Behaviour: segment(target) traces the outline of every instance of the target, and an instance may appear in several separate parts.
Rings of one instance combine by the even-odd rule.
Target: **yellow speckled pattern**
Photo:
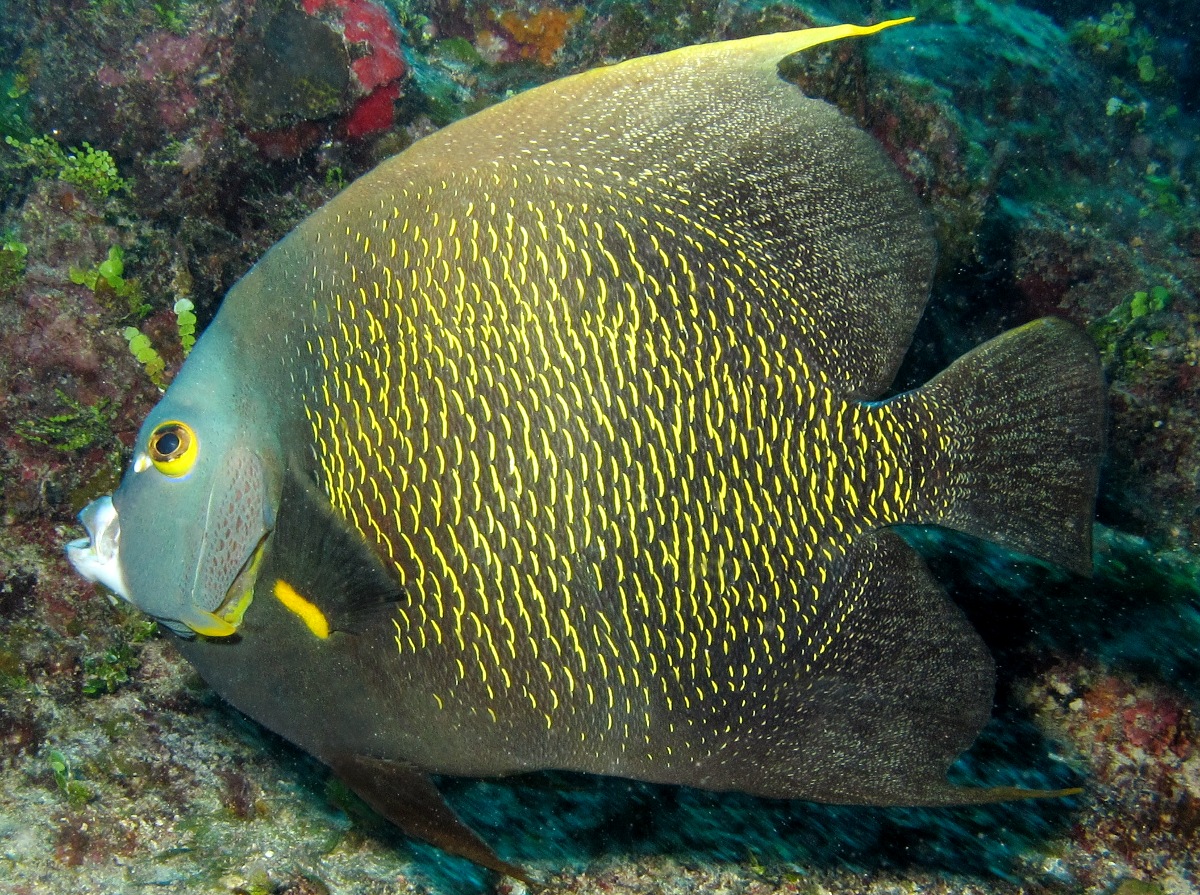
[[[521,729],[533,718],[560,746],[565,737],[587,753],[603,738],[640,762],[670,765],[672,749],[704,752],[745,722],[748,700],[761,701],[763,671],[793,653],[809,668],[837,645],[855,605],[826,605],[830,579],[856,534],[911,517],[917,494],[924,512],[938,498],[924,450],[939,451],[935,407],[849,402],[855,361],[872,355],[846,343],[854,328],[832,326],[817,287],[850,276],[821,269],[838,259],[805,258],[807,270],[787,255],[807,252],[771,195],[808,170],[778,170],[760,187],[642,173],[619,140],[595,131],[564,153],[535,139],[508,157],[465,169],[430,172],[404,165],[364,202],[332,208],[306,234],[311,283],[294,376],[309,376],[303,399],[322,486],[336,509],[394,568],[410,599],[394,618],[396,648],[416,677],[436,684],[424,697],[443,710]],[[797,97],[821,126],[850,130],[826,107]],[[656,754],[656,717],[672,726]],[[927,246],[920,230],[906,250],[915,256]]]
[[[328,528],[324,507],[309,502],[309,479],[329,501],[340,541],[272,536],[271,575],[294,586],[330,623],[309,675],[328,667],[351,721],[338,733],[295,719],[302,695],[267,699],[259,714],[315,752],[352,750],[442,773],[480,775],[552,767],[828,801],[946,803],[965,797],[943,774],[988,718],[993,666],[978,636],[888,525],[937,521],[1083,568],[1088,563],[1102,387],[1086,337],[1046,321],[993,340],[917,391],[883,401],[926,300],[934,249],[916,200],[872,140],[827,104],[806,98],[777,76],[776,61],[804,33],[697,47],[581,74],[526,93],[435,133],[363,177],[280,242],[231,293],[217,323],[233,334],[257,395],[269,396],[288,473],[304,480],[278,513]],[[310,650],[317,641],[287,613],[270,649]],[[365,577],[313,574],[328,559],[358,564]],[[356,550],[361,539],[381,561],[385,583]]]

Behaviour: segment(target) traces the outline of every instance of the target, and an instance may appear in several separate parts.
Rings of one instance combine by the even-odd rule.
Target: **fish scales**
[[[784,797],[871,804],[946,804],[1045,794],[951,786],[943,774],[989,716],[993,670],[986,648],[891,525],[945,523],[1084,571],[1100,450],[1103,389],[1093,348],[1068,324],[1041,320],[982,345],[922,388],[883,401],[926,299],[934,251],[918,203],[871,140],[827,104],[805,98],[775,72],[789,51],[862,31],[847,26],[698,47],[587,73],[529,92],[440,131],[361,178],[272,249],[237,285],[140,435],[133,468],[116,494],[84,510],[90,537],[69,547],[75,565],[159,618],[208,681],[237,706],[316,755],[405,831],[506,873],[523,873],[491,852],[442,802],[426,774],[491,775],[555,767]],[[151,551],[165,537],[186,547],[176,572]],[[165,507],[206,506],[204,529]]]
[[[519,233],[501,267],[500,294],[407,285],[398,277],[378,299],[359,291],[363,319],[389,320],[376,344],[389,346],[392,364],[347,314],[320,309],[301,324],[313,358],[321,355],[318,339],[359,347],[302,395],[324,490],[347,521],[391,558],[413,601],[428,607],[419,630],[402,626],[395,636],[410,676],[400,686],[418,698],[521,731],[534,719],[579,750],[634,749],[653,768],[696,759],[690,750],[745,724],[743,701],[772,662],[797,649],[817,660],[828,644],[805,614],[840,624],[845,607],[823,607],[804,582],[820,581],[862,530],[911,518],[914,490],[936,500],[918,468],[904,486],[879,476],[880,457],[909,469],[912,439],[897,420],[900,407],[853,405],[819,381],[804,358],[808,344],[787,279],[772,286],[754,272],[781,267],[762,246],[743,240],[737,289],[714,256],[739,237],[738,226],[713,214],[702,228],[669,196],[625,182],[623,206],[561,200],[542,164],[524,162],[471,182],[472,172],[437,173],[438,183],[380,199],[404,211],[408,232],[390,236],[387,215],[324,236],[312,261],[334,272],[348,242],[362,253],[337,276],[379,264],[362,246],[391,244],[430,265],[450,264],[440,283],[485,281],[488,244],[448,257],[428,247],[448,246],[472,202],[479,230]],[[336,421],[325,395],[361,413],[374,403],[378,368],[399,385],[397,407],[421,407],[397,433],[413,473],[400,489],[386,448],[393,439],[374,426]],[[483,474],[475,504],[492,508],[485,527],[447,518],[443,495],[462,491],[423,432],[449,435],[453,452],[471,454]],[[586,712],[578,723],[549,711],[584,678],[588,650],[605,654],[607,672],[590,701],[623,708],[625,718],[596,732]],[[576,219],[585,203],[591,212],[564,263],[569,276],[535,261],[540,214]],[[694,711],[666,757],[650,749],[654,716],[678,706]],[[692,233],[689,255],[664,256],[650,247],[650,234],[665,235],[663,217]],[[545,205],[494,202],[488,190],[523,182],[548,194]],[[530,659],[509,668],[520,711],[502,710],[512,695],[497,685],[501,655]],[[680,420],[670,436],[662,418],[667,407],[687,407],[695,438],[684,442]],[[501,648],[477,649],[476,628],[498,633]],[[602,592],[615,585],[610,606],[569,595]],[[622,289],[625,269],[640,269],[641,290]],[[606,191],[580,176],[573,189],[588,196]],[[461,376],[466,354],[488,375]],[[764,637],[751,658],[744,642],[749,633]],[[557,466],[553,495],[539,472]],[[772,611],[754,604],[763,591],[772,594]],[[778,324],[760,308],[771,293]],[[431,693],[412,687],[417,680],[437,682]],[[796,451],[779,453],[779,431]],[[423,531],[428,537],[402,540],[403,531]],[[697,471],[680,484],[679,466]],[[747,337],[759,350],[742,352]]]

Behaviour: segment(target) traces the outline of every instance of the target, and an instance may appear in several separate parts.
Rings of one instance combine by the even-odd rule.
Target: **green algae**
[[[82,659],[83,682],[81,688],[83,695],[93,698],[115,693],[119,689],[133,681],[133,672],[142,666],[140,652],[136,647],[158,636],[157,623],[133,612],[119,625],[117,642],[97,654],[86,656]]]
[[[1144,218],[1156,211],[1161,212],[1171,217],[1178,217],[1184,211],[1184,197],[1186,193],[1186,187],[1178,178],[1148,172],[1144,177],[1142,194],[1148,202],[1139,212],[1139,216]]]
[[[55,389],[57,396],[66,409],[58,413],[34,419],[17,421],[15,428],[17,433],[27,441],[40,444],[65,452],[81,451],[111,440],[112,423],[115,418],[115,411],[110,400],[102,399],[93,404],[84,404],[59,389]]]
[[[0,70],[0,135],[27,140],[34,136],[29,120],[30,78],[23,70]],[[15,164],[6,157],[0,160],[0,201],[17,192],[17,178],[12,175],[14,167],[19,167],[19,161]],[[3,293],[9,259],[0,255],[0,293]],[[7,156],[4,152],[0,156]]]
[[[1111,71],[1134,79],[1142,85],[1162,85],[1169,81],[1167,69],[1154,61],[1153,55],[1157,47],[1157,40],[1146,27],[1136,24],[1136,9],[1133,3],[1116,2],[1109,11],[1098,18],[1089,18],[1076,23],[1070,33],[1074,44],[1108,66]]]
[[[122,334],[128,344],[130,352],[141,365],[145,373],[155,386],[162,389],[167,386],[169,378],[166,374],[166,361],[149,335],[135,326],[128,326],[123,329]],[[171,306],[176,320],[176,336],[182,357],[186,358],[195,344],[196,340],[197,319],[194,310],[194,306],[190,299],[180,298]]]
[[[1099,350],[1107,370],[1126,376],[1144,368],[1154,357],[1154,350],[1164,347],[1171,339],[1170,329],[1160,325],[1165,319],[1162,314],[1169,309],[1172,299],[1170,289],[1159,284],[1146,289],[1134,291],[1108,313],[1092,322],[1088,329]]]
[[[148,378],[160,389],[166,387],[165,371],[166,367],[165,362],[147,335],[134,326],[128,326],[121,332],[128,344],[130,352],[141,365]]]
[[[186,359],[195,343],[197,320],[194,311],[194,304],[188,298],[180,298],[172,305],[176,320],[177,333],[184,358]]]
[[[1136,319],[1150,313],[1166,310],[1170,302],[1170,292],[1164,287],[1159,285],[1153,287],[1149,292],[1143,291],[1135,292],[1129,302],[1129,313],[1130,319]]]
[[[1099,53],[1115,52],[1129,49],[1126,45],[1131,39],[1136,11],[1133,4],[1116,2],[1110,10],[1098,19],[1089,19],[1076,24],[1073,34],[1078,42]],[[1139,49],[1144,43],[1139,39],[1135,45]]]
[[[46,763],[53,776],[60,793],[65,796],[68,803],[72,808],[79,808],[93,799],[95,794],[89,785],[76,778],[71,762],[59,749],[50,749],[46,756]]]
[[[0,295],[13,291],[20,285],[24,277],[28,247],[25,243],[15,239],[7,239],[0,247]]]
[[[189,19],[187,7],[181,0],[155,0],[152,8],[159,22],[165,29],[178,36],[185,36],[189,29]]]
[[[111,245],[105,258],[90,268],[70,266],[68,275],[71,282],[91,289],[100,302],[115,312],[128,314],[138,319],[146,316],[153,309],[144,299],[144,294],[139,280],[125,277],[124,252],[120,245]]]
[[[11,650],[6,642],[6,638],[0,638],[0,697],[27,692],[32,687],[32,683],[24,672],[23,664],[19,656]]]
[[[82,691],[85,696],[94,697],[113,693],[131,680],[130,672],[140,666],[140,660],[134,651],[126,644],[120,644],[98,655],[85,657],[82,662],[84,677]]]
[[[85,141],[78,147],[63,148],[52,136],[31,137],[27,142],[8,134],[4,142],[15,151],[21,164],[35,170],[40,177],[53,177],[79,187],[94,199],[102,200],[119,190],[127,190],[130,183],[119,175],[115,162],[109,152],[95,148]]]

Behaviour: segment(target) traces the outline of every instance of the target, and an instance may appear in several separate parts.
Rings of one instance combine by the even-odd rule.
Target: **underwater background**
[[[835,22],[917,15],[912,25],[802,53],[785,70],[806,92],[836,104],[878,139],[923,201],[941,247],[933,295],[896,387],[914,386],[987,337],[1046,313],[1085,325],[1101,352],[1110,386],[1109,450],[1099,496],[1095,577],[1090,581],[940,530],[906,532],[996,655],[1000,677],[994,721],[954,772],[958,782],[1084,789],[1076,798],[933,810],[826,807],[556,773],[499,781],[441,781],[450,801],[487,841],[564,893],[1183,893],[1200,891],[1200,344],[1200,23],[1184,0],[1130,3],[969,0],[804,3],[617,0],[588,3],[350,0],[0,0],[0,649],[0,893],[472,893],[490,888],[483,870],[400,836],[312,760],[224,705],[142,616],[72,574],[61,552],[83,504],[116,486],[138,426],[233,282],[303,217],[379,161],[440,126],[515,92],[602,63],[693,43]]]

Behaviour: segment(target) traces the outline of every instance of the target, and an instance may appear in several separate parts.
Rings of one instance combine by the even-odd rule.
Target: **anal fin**
[[[747,790],[760,795],[845,804],[906,805],[950,805],[1021,797],[1020,791],[959,788],[946,780],[946,770],[973,741],[991,712],[994,672],[990,654],[962,612],[944,594],[919,557],[895,532],[881,530],[862,536],[851,549],[836,576],[814,604],[811,623],[767,672],[758,689],[767,697],[744,722],[739,739],[702,770],[701,786]]]
[[[447,803],[425,773],[407,762],[376,758],[363,755],[340,754],[323,758],[341,780],[382,816],[396,825],[408,836],[427,842],[449,853],[463,857],[477,864],[530,885],[536,885],[521,868],[502,860],[481,838],[464,823]]]

